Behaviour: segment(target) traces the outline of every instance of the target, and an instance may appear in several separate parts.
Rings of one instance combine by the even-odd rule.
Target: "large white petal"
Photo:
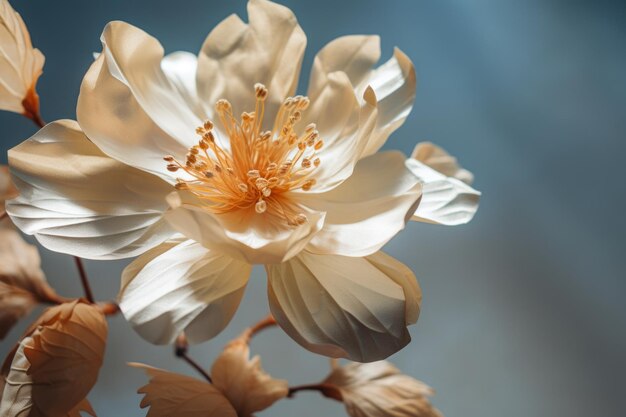
[[[367,141],[362,156],[371,155],[381,148],[391,133],[400,127],[412,109],[416,88],[416,77],[413,65],[409,58],[397,48],[393,57],[378,68],[373,68],[380,57],[380,39],[376,36],[364,36],[354,35],[341,37],[330,42],[317,54],[312,69],[308,92],[312,102],[316,102],[330,81],[329,76],[334,72],[340,71],[345,73],[350,81],[354,91],[362,106],[372,105],[376,108],[375,119],[376,126],[371,134],[361,140]]]
[[[303,55],[306,44],[306,37],[292,12],[287,7],[264,0],[249,0],[248,7],[249,24],[245,24],[239,17],[233,14],[223,21],[211,31],[204,43],[199,56],[197,81],[199,94],[207,108],[207,113],[219,98],[224,98],[231,101],[235,115],[239,115],[243,111],[253,111],[255,102],[254,83],[264,83],[269,90],[269,95],[266,101],[266,124],[272,123],[277,108],[284,98],[293,95],[296,89]]]
[[[370,36],[362,35],[350,35],[337,38],[332,41],[322,48],[315,57],[308,88],[308,96],[313,102],[318,98],[329,81],[328,76],[334,72],[340,71],[345,73],[354,87],[358,87],[368,82],[374,66],[380,57],[380,38],[374,35]]]
[[[432,163],[433,167],[437,167],[466,180],[472,179],[471,174],[459,167],[453,168],[449,160],[441,166],[442,157],[448,154],[440,148],[436,151],[439,156],[431,157],[433,153],[427,152],[419,143],[411,159],[406,160],[406,166],[423,184],[423,195],[422,200],[414,215],[412,220],[435,224],[452,225],[458,225],[467,223],[472,219],[478,208],[481,193],[460,180],[451,176],[447,176],[441,173],[427,165]],[[415,158],[422,158],[423,162]]]
[[[299,194],[298,198],[301,203],[315,210],[327,212],[323,229],[313,237],[306,250],[320,254],[332,254],[348,256],[365,256],[377,251],[403,228],[416,208],[421,196],[421,184],[404,165],[405,157],[399,152],[387,152],[376,154],[361,160],[357,164],[353,174],[337,188],[322,194]]]
[[[371,155],[380,149],[392,133],[403,124],[405,120],[411,112],[415,98],[417,81],[414,67],[411,61],[400,49],[396,48],[392,58],[372,72],[369,78],[362,85],[357,87],[357,91],[364,91],[368,85],[373,90],[375,97],[375,105],[377,109],[377,119],[376,126],[363,152],[363,156]]]
[[[20,193],[19,197],[7,202],[7,211],[17,226],[26,233],[33,235],[48,249],[91,259],[114,259],[135,256],[163,241],[172,233],[162,217],[167,207],[165,197],[171,189],[170,185],[157,177],[118,162],[105,155],[84,136],[76,122],[67,120],[50,123],[31,138],[9,151],[9,160],[14,181]]]
[[[316,233],[323,227],[325,213],[315,211],[307,213],[308,220],[305,224],[295,227],[287,225],[285,221],[270,220],[266,214],[258,214],[252,210],[248,211],[241,210],[236,212],[223,214],[213,214],[202,207],[202,203],[192,194],[185,192],[173,193],[168,197],[172,210],[168,211],[165,217],[174,229],[208,248],[217,250],[252,264],[280,263],[294,256],[302,250]]]
[[[407,268],[395,271],[391,262],[382,262],[380,258],[375,259],[320,255],[303,252],[296,257],[279,265],[267,265],[268,277],[268,293],[271,311],[280,325],[295,341],[313,352],[333,357],[342,357],[361,362],[368,362],[385,358],[401,349],[411,340],[406,325],[414,321],[419,304],[415,291],[405,280],[415,279],[413,275],[407,277]]]
[[[201,124],[204,117],[199,113],[197,101],[193,101],[193,91],[190,87],[195,70],[187,57],[183,63],[180,55],[173,55],[163,58],[163,49],[158,41],[139,29],[123,22],[110,22],[102,34],[103,51],[89,69],[83,81],[77,107],[78,121],[88,137],[105,153],[125,163],[160,175],[167,179],[171,178],[162,157],[169,154],[183,160],[186,152],[196,139],[195,128]]]
[[[183,330],[190,342],[197,343],[210,339],[222,331],[232,318],[242,298],[248,279],[251,268],[249,264],[231,258],[217,251],[212,251],[191,240],[167,242],[138,258],[125,269],[122,276],[122,286],[119,297],[119,305],[126,319],[141,336],[154,344],[171,344]]]

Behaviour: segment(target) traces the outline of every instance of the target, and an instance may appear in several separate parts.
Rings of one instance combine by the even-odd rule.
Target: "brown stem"
[[[82,285],[84,290],[85,296],[89,303],[94,304],[95,300],[88,279],[83,263],[81,258],[74,256],[74,258],[79,274]]]
[[[29,116],[29,117],[39,128],[43,128],[45,125],[46,124],[38,113],[34,114]]]
[[[254,325],[247,329],[240,335],[239,339],[243,340],[246,343],[250,343],[251,339],[257,334],[261,331],[267,328],[277,325],[277,322],[271,314],[266,317]]]
[[[6,211],[1,214],[0,215],[0,221],[1,221],[8,217],[8,213]]]
[[[318,391],[324,396],[328,398],[334,399],[338,401],[342,401],[341,395],[336,387],[332,385],[321,383],[316,383],[314,384],[309,384],[301,385],[289,388],[288,395],[289,398],[293,398],[294,394],[301,391]]]
[[[212,383],[212,380],[208,373],[196,362],[188,355],[188,343],[185,335],[183,334],[179,335],[175,343],[175,355],[180,358],[184,360],[192,367],[197,371],[210,383]]]

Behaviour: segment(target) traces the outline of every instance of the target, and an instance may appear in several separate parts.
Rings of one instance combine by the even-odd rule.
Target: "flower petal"
[[[214,386],[220,390],[229,400],[237,412],[238,417],[251,417],[254,412],[261,411],[269,407],[277,401],[287,396],[289,391],[287,380],[278,380],[274,379],[262,369],[260,357],[258,355],[250,359],[250,350],[248,344],[244,341],[237,339],[229,344],[216,359],[210,371]]]
[[[218,252],[208,250],[199,244],[189,240],[167,242],[141,256],[127,267],[123,273],[119,305],[125,317],[142,337],[155,344],[171,344],[183,330],[191,343],[198,343],[212,338],[225,328],[235,312],[243,295],[251,269],[249,264],[233,259]]]
[[[238,417],[236,412],[232,406],[219,390],[212,385],[194,378],[166,371],[137,363],[129,363],[130,366],[144,370],[150,377],[149,383],[138,390],[139,394],[146,394],[141,402],[141,408],[150,407],[146,417]]]
[[[8,1],[4,0],[0,2],[0,110],[12,111],[30,116],[39,110],[39,103],[35,87],[38,79],[42,73],[45,58],[39,50],[32,47],[31,39],[28,30],[21,17],[11,6]]]
[[[83,81],[77,107],[78,121],[88,137],[104,152],[117,160],[159,175],[173,182],[173,175],[167,171],[162,158],[166,155],[172,155],[183,160],[188,147],[192,145],[196,137],[195,128],[201,125],[204,117],[198,113],[198,102],[188,102],[192,98],[188,89],[181,90],[181,78],[185,78],[184,86],[194,82],[186,78],[193,75],[194,70],[172,71],[174,57],[163,58],[163,49],[157,40],[135,27],[123,22],[111,22],[105,28],[102,35],[103,51],[89,69]]]
[[[16,197],[18,194],[17,190],[11,180],[8,166],[0,166],[0,214],[4,213],[5,201]]]
[[[161,67],[165,75],[176,89],[180,95],[189,106],[199,119],[203,120],[206,116],[202,108],[198,95],[196,85],[197,63],[197,56],[191,53],[183,51],[178,51],[165,56],[161,62]]]
[[[172,227],[189,238],[199,242],[207,248],[219,251],[252,264],[280,263],[294,256],[302,250],[316,233],[323,227],[325,213],[316,211],[307,213],[308,221],[304,224],[296,227],[288,226],[286,222],[270,221],[267,216],[250,211],[240,211],[223,214],[214,214],[202,208],[202,204],[193,194],[185,192],[172,193],[168,198],[172,209],[166,213],[165,217]]]
[[[171,190],[170,185],[154,176],[120,163],[104,155],[81,131],[76,122],[64,120],[49,124],[25,142],[9,151],[9,160],[14,180],[21,196],[7,202],[7,210],[15,224],[25,233],[35,235],[42,245],[52,250],[92,259],[114,259],[135,256],[166,239],[172,233],[162,219],[162,213],[167,207],[164,196]]]
[[[466,170],[454,169],[450,164],[450,160],[440,165],[441,155],[430,159],[426,156],[431,154],[424,151],[423,145],[417,145],[413,158],[406,160],[406,166],[423,184],[423,196],[420,204],[412,218],[412,220],[435,224],[452,225],[458,225],[467,223],[472,219],[478,208],[481,193],[460,180],[456,178],[447,176],[426,165],[431,163],[457,175],[466,180],[470,177]],[[423,158],[424,162],[420,162],[416,157]],[[443,150],[438,147],[438,152]]]
[[[205,41],[199,54],[197,83],[199,94],[206,106],[212,106],[219,99],[224,98],[232,102],[234,114],[252,110],[255,102],[254,83],[263,83],[269,90],[269,95],[266,101],[266,115],[272,116],[271,121],[283,99],[294,94],[296,89],[303,55],[306,44],[306,37],[292,12],[287,7],[264,0],[249,0],[248,7],[249,24],[245,24],[239,17],[233,14],[227,18],[212,30]]]
[[[338,187],[326,193],[309,195],[302,193],[297,196],[300,203],[314,210],[327,212],[323,228],[311,240],[305,250],[320,254],[332,254],[348,256],[365,256],[377,251],[403,228],[417,206],[421,196],[421,184],[404,165],[405,157],[399,152],[386,152],[373,155],[358,162],[352,175]]]
[[[353,87],[358,88],[369,80],[373,67],[380,58],[380,40],[379,36],[351,35],[337,38],[330,42],[319,51],[315,58],[311,73],[307,95],[313,102],[319,97],[328,82],[328,75],[338,71],[345,72]],[[364,91],[360,91],[357,96],[361,95]]]
[[[400,49],[396,48],[393,57],[374,71],[366,82],[374,92],[377,111],[377,121],[374,129],[363,152],[363,158],[376,152],[383,146],[387,139],[396,129],[400,127],[411,112],[415,98],[417,81],[414,67],[411,61]]]
[[[36,415],[65,416],[81,404],[95,383],[103,361],[108,329],[105,317],[96,306],[76,301],[49,308],[21,342],[11,361],[10,371],[6,379],[0,410],[0,416]]]
[[[456,158],[452,156],[442,148],[430,142],[422,142],[417,144],[411,156],[414,159],[424,164],[446,176],[455,178],[463,182],[468,185],[472,185],[474,178],[473,174],[469,171],[462,168],[459,164]]]
[[[315,123],[320,136],[324,144],[322,149],[316,152],[321,162],[320,166],[316,168],[315,173],[316,184],[309,193],[321,193],[335,188],[351,175],[355,165],[363,151],[370,133],[374,126],[371,114],[375,109],[369,105],[361,109],[348,76],[344,72],[338,71],[327,75],[328,81],[307,110],[302,115],[302,124]]]
[[[340,400],[344,402],[349,416],[354,417],[442,417],[438,410],[433,407],[428,398],[434,394],[432,389],[425,384],[407,375],[401,374],[399,370],[386,361],[365,364],[351,363],[345,366],[336,366],[323,383],[327,390],[337,392]]]
[[[405,274],[406,269],[389,274],[393,265],[388,262],[382,269],[380,259],[345,257],[330,255],[315,255],[305,251],[296,257],[282,264],[266,266],[268,273],[268,294],[272,313],[282,328],[297,342],[313,352],[333,357],[344,357],[361,362],[369,362],[385,358],[403,348],[411,339],[405,325],[414,319],[415,304],[419,302],[409,284],[398,285],[397,281],[409,279]]]

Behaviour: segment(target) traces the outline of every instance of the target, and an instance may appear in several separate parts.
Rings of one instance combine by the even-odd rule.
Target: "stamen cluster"
[[[263,84],[255,84],[256,105],[253,112],[243,112],[239,121],[234,117],[231,104],[225,99],[218,100],[215,107],[225,134],[228,138],[229,149],[224,146],[224,142],[217,140],[213,122],[207,121],[195,131],[200,137],[198,143],[189,149],[184,164],[169,155],[163,159],[168,162],[167,169],[172,172],[184,171],[187,175],[177,179],[176,189],[189,190],[206,202],[206,209],[219,214],[254,208],[256,213],[283,218],[291,227],[307,223],[307,217],[289,198],[288,191],[298,189],[308,191],[317,184],[313,174],[321,162],[317,152],[324,146],[314,123],[305,127],[302,133],[296,133],[296,126],[302,117],[302,112],[308,108],[310,101],[306,96],[289,97],[283,101],[276,116],[272,130],[262,131],[262,124],[268,90]]]

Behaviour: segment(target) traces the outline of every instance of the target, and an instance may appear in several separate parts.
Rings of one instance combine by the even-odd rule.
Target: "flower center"
[[[229,140],[230,149],[222,148],[216,139],[213,122],[208,121],[196,130],[201,140],[189,150],[184,164],[166,155],[167,169],[172,172],[183,171],[187,174],[185,178],[177,178],[176,189],[190,191],[205,202],[207,210],[219,214],[254,208],[257,213],[277,217],[286,221],[288,225],[297,226],[307,222],[307,217],[296,204],[291,201],[287,192],[294,189],[310,190],[317,182],[312,176],[321,162],[316,153],[324,146],[314,123],[309,125],[298,135],[295,129],[310,101],[304,96],[289,97],[281,104],[271,131],[261,131],[268,90],[263,84],[255,84],[256,105],[253,112],[244,112],[239,121],[233,116],[231,104],[225,99],[218,100],[215,107],[223,129]]]

